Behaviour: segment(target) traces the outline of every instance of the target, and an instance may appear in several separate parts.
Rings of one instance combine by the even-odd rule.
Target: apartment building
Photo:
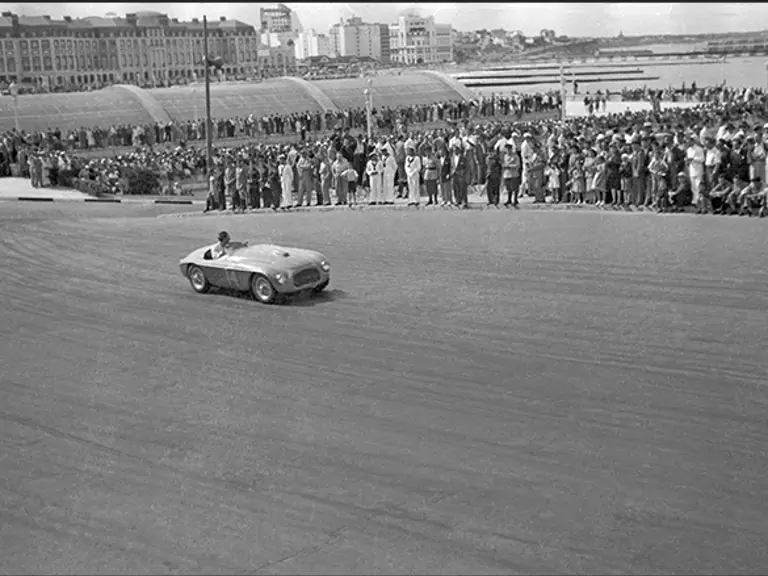
[[[313,29],[309,29],[299,33],[295,41],[295,57],[299,60],[304,60],[315,57],[324,56],[331,56],[332,54],[330,37],[325,34],[319,34]]]
[[[451,24],[436,24],[433,16],[401,15],[397,21],[389,26],[391,58],[393,61],[405,64],[429,64],[449,61],[453,60],[453,37]]]
[[[379,24],[364,23],[360,17],[354,17],[333,25],[329,31],[331,55],[335,57],[342,56],[369,57],[382,62],[382,45],[381,28]]]
[[[91,17],[80,19],[66,17],[57,21],[47,16],[26,17],[5,12],[0,15],[0,82],[54,86],[58,85],[119,82],[143,85],[168,85],[177,80],[204,76],[203,23],[199,18],[185,23],[157,12],[139,12],[111,18]],[[255,74],[260,71],[277,71],[296,63],[292,48],[263,46],[255,28],[249,24],[221,17],[208,22],[208,50],[211,57],[219,57],[224,61],[223,71],[230,76]]]
[[[303,29],[296,13],[283,4],[278,4],[274,7],[260,9],[260,20],[261,26],[260,30],[264,32],[281,32],[290,31],[299,32]]]

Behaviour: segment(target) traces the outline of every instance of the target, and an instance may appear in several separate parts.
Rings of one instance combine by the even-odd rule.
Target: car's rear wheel
[[[255,299],[264,304],[271,304],[277,301],[278,297],[278,294],[271,282],[266,276],[259,274],[254,274],[251,279],[250,288],[251,293]]]
[[[206,278],[202,269],[198,266],[192,265],[187,269],[187,275],[193,290],[198,293],[206,293],[210,290],[211,286]]]
[[[314,288],[313,289],[313,293],[317,294],[321,292],[327,288],[329,284],[329,280],[328,280],[319,285]]]

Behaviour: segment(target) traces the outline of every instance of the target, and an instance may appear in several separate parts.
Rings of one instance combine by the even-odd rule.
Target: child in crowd
[[[357,204],[357,181],[359,176],[356,170],[350,165],[348,169],[345,171],[344,175],[348,183],[349,205]]]
[[[596,206],[601,207],[605,206],[606,186],[606,167],[604,159],[601,155],[596,157],[593,169],[594,173],[591,183],[591,187],[594,197],[594,202]]]
[[[552,198],[553,203],[558,203],[560,199],[560,169],[557,164],[557,158],[552,158],[545,169],[545,174],[549,191]]]
[[[629,154],[624,153],[621,157],[621,164],[619,169],[621,185],[620,193],[617,198],[618,202],[614,202],[614,205],[627,206],[629,202],[631,189],[632,168]]]
[[[571,169],[569,185],[571,193],[571,203],[578,204],[584,204],[585,182],[585,175],[583,167],[584,159],[578,159],[572,169]]]

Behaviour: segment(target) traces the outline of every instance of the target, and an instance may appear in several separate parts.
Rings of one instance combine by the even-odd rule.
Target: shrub
[[[160,174],[150,169],[142,167],[130,168],[124,175],[126,179],[127,188],[126,193],[132,195],[156,195],[161,193],[161,181]]]
[[[70,188],[75,187],[74,182],[77,178],[77,172],[73,170],[60,170],[58,173],[58,182],[61,186]]]

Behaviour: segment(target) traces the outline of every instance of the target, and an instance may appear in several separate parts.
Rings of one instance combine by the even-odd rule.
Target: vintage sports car
[[[216,244],[196,249],[180,261],[181,274],[188,279],[193,289],[199,293],[207,293],[211,287],[226,288],[251,293],[256,300],[268,304],[282,301],[285,296],[302,292],[322,292],[330,283],[330,263],[320,252],[262,244],[249,246],[245,244],[229,250],[230,253],[213,260],[210,252]]]

